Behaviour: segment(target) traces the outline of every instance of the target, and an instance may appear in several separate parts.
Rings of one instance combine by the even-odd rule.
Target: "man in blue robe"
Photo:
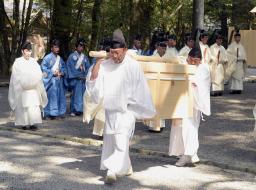
[[[70,55],[66,63],[67,67],[68,75],[69,87],[71,91],[71,99],[70,106],[71,116],[80,115],[83,111],[83,96],[85,89],[85,81],[88,70],[90,66],[90,64],[89,60],[86,55],[85,56],[82,52],[84,51],[85,45],[86,45],[85,40],[81,39],[77,41],[76,46],[76,50],[72,53]]]
[[[60,44],[59,40],[54,40],[52,41],[51,48],[51,53],[45,56],[41,64],[41,68],[43,73],[43,79],[44,85],[47,91],[48,103],[44,110],[44,116],[45,118],[50,117],[48,118],[54,119],[57,117],[64,117],[64,116],[66,112],[66,107],[65,86],[65,77],[67,76],[66,67],[64,62],[60,56],[59,57]]]

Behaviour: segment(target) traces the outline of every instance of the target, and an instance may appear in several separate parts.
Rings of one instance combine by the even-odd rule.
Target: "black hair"
[[[60,47],[60,41],[57,39],[53,39],[51,43],[51,47],[56,46]]]
[[[86,45],[86,40],[82,38],[78,39],[75,45],[76,47],[76,49],[79,45],[85,47]]]
[[[31,50],[32,48],[32,46],[30,42],[26,42],[21,46],[21,50],[26,50],[24,49]]]
[[[198,58],[202,59],[202,56],[200,48],[196,47],[193,47],[190,51],[188,55],[191,57],[196,58]]]

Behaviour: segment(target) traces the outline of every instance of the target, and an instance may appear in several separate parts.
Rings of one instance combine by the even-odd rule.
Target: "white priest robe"
[[[223,91],[224,89],[224,74],[225,76],[224,66],[226,63],[227,62],[227,58],[226,51],[224,47],[220,45],[220,46],[215,43],[210,48],[212,60],[210,63],[211,77],[212,82],[211,86],[211,90],[214,92]]]
[[[169,57],[177,57],[178,56],[178,52],[176,48],[177,47],[168,47],[167,45],[166,52],[165,54]]]
[[[93,134],[93,135],[102,136],[103,136],[103,134],[105,123],[105,112],[103,108],[102,101],[102,100],[98,103],[94,103],[91,99],[91,98],[85,91],[83,98],[83,122],[89,124],[90,121],[94,119]],[[89,71],[90,71],[93,66],[92,66]]]
[[[179,119],[173,121],[176,121],[172,123],[172,127],[170,137],[169,151],[169,155],[176,155],[174,156],[187,155],[192,156],[196,155],[199,147],[198,135],[198,131],[202,114],[209,115],[211,114],[210,107],[210,83],[211,85],[210,69],[208,64],[203,63],[198,66],[195,75],[189,79],[190,81],[194,99],[193,112],[193,117],[189,118]],[[196,86],[192,85],[193,82]]]
[[[199,43],[201,52],[202,54],[202,62],[207,63],[209,64],[211,60],[211,54],[209,46],[206,44],[204,44],[200,41]]]
[[[231,82],[231,90],[243,90],[243,80],[245,76],[246,68],[246,64],[247,58],[245,50],[242,44],[240,43],[232,42],[229,46],[227,50],[228,55],[230,60],[229,59],[229,64],[227,69],[230,76]],[[236,59],[235,60],[235,61],[232,60]]]
[[[186,58],[187,60],[188,55],[192,48],[191,48],[186,45],[180,50],[178,55]]]
[[[105,126],[103,140],[103,146],[100,169],[105,170],[107,169],[119,175],[125,175],[131,167],[129,155],[129,141],[133,134],[135,126],[135,119],[151,118],[156,114],[149,88],[143,72],[138,62],[129,55],[127,53],[121,64],[114,63],[112,59],[105,60],[101,63],[97,79],[94,80],[90,80],[91,73],[87,75],[86,90],[96,104],[103,98],[103,104],[105,111]]]
[[[11,109],[15,111],[15,125],[20,125],[24,126],[37,124],[42,123],[41,112],[40,107],[42,108],[47,105],[48,101],[45,89],[43,84],[42,77],[43,75],[39,65],[33,57],[28,60],[22,57],[16,59],[12,67],[12,72],[10,81],[8,98]]]

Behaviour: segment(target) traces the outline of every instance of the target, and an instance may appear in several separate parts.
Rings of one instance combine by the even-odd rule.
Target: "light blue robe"
[[[47,92],[48,102],[48,103],[44,110],[44,114],[46,117],[49,116],[60,116],[65,114],[66,112],[66,104],[65,89],[66,91],[65,85],[66,83],[65,78],[67,75],[66,67],[64,62],[61,57],[60,60],[60,67],[59,69],[61,73],[64,73],[64,77],[58,77],[54,76],[52,70],[51,70],[55,63],[57,57],[52,53],[46,55],[43,60],[41,64],[41,68],[44,75],[43,81]]]
[[[83,96],[85,89],[85,80],[90,64],[89,59],[84,54],[84,58],[81,64],[81,66],[82,64],[84,69],[82,71],[80,68],[76,69],[75,67],[80,55],[76,50],[75,52],[71,53],[66,63],[67,67],[68,74],[69,88],[70,89],[72,93],[71,96],[70,109],[71,113],[79,113],[83,112]]]

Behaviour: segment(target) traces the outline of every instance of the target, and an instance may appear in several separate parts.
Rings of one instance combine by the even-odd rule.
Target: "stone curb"
[[[84,145],[98,146],[102,146],[103,142],[102,141],[89,138],[83,138],[73,137],[65,135],[52,135],[44,133],[37,131],[33,131],[25,130],[14,128],[0,126],[0,130],[10,131],[14,132],[25,133],[35,135],[37,135],[50,138],[54,138],[60,140],[65,140],[83,144]],[[255,174],[256,176],[256,170],[252,168],[251,168],[236,166],[231,165],[203,159],[200,159],[200,164],[208,165],[218,167],[222,169],[236,170],[237,171]],[[131,152],[136,153],[143,155],[155,156],[170,159],[171,161],[175,161],[175,159],[171,157],[167,154],[163,152],[149,150],[140,148],[135,148],[133,147],[129,149]]]

